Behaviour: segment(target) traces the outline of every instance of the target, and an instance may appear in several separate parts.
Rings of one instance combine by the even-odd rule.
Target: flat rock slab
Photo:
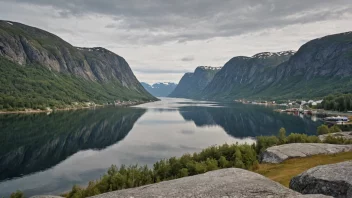
[[[30,197],[31,198],[64,198],[64,197],[49,195],[38,195]]]
[[[290,188],[296,191],[300,192],[304,194],[323,194],[332,196],[338,198],[352,198],[352,161],[345,162],[334,164],[318,166],[310,169],[295,177],[290,181]]]
[[[175,197],[185,198],[189,197],[196,198],[208,198],[213,197],[230,198],[278,198],[309,197],[314,198],[327,197],[329,196],[317,195],[303,195],[287,188],[259,174],[241,169],[231,168],[229,169],[224,169],[213,171],[203,174],[167,181],[140,187],[111,192],[95,196],[93,198],[139,198],[143,197],[170,198],[177,198]]]
[[[334,137],[339,137],[349,140],[347,139],[352,139],[352,131],[350,132],[340,132],[328,134],[320,135],[318,136],[321,141],[324,141],[328,135],[330,135]]]
[[[341,145],[331,144],[311,143],[294,143],[290,144],[287,144],[276,146],[271,147],[265,150],[261,155],[261,162],[268,163],[280,163],[288,159],[293,158],[299,158],[306,157],[314,155],[323,154],[332,154],[344,152],[352,151],[352,145]]]

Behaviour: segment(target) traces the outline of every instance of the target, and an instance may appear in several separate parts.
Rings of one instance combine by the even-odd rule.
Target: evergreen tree
[[[188,170],[187,168],[182,168],[179,172],[178,177],[179,175],[179,178],[185,177],[189,175]]]
[[[279,142],[282,144],[284,144],[286,140],[286,132],[285,128],[281,127],[283,128],[280,128],[278,135]]]
[[[218,162],[220,168],[228,168],[229,166],[229,161],[223,156],[221,156],[219,160],[219,164]]]
[[[217,170],[218,168],[218,161],[212,158],[208,158],[206,161],[206,167],[207,165],[206,170],[208,171]]]
[[[18,190],[19,191],[15,191],[17,192],[11,194],[10,197],[11,198],[24,198],[24,196],[23,192],[22,192]]]
[[[243,168],[245,167],[243,162],[242,159],[242,155],[240,150],[237,146],[234,154],[235,161],[234,159],[234,166],[237,168]]]

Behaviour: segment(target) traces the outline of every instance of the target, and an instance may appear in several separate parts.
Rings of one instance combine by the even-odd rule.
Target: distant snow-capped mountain
[[[142,86],[150,93],[154,96],[157,97],[165,97],[167,96],[176,88],[177,84],[170,82],[159,82],[152,85],[149,84],[144,82],[141,82]]]

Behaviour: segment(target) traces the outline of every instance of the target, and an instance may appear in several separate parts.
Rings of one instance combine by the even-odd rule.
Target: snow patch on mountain
[[[219,70],[223,67],[218,67],[206,66],[199,66],[199,68],[207,70]]]
[[[251,57],[254,58],[267,58],[275,56],[286,56],[293,55],[297,52],[296,51],[290,50],[290,51],[274,52],[264,52],[256,54],[253,56]]]

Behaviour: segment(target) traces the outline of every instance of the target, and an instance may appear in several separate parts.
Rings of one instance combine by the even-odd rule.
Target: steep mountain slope
[[[165,83],[159,82],[160,83],[155,83],[152,85],[150,85],[144,82],[141,82],[142,86],[150,93],[154,96],[157,97],[166,97],[176,88],[177,84],[169,82],[163,82]]]
[[[331,93],[337,93],[341,92],[352,93],[352,32],[343,33],[327,36],[313,40],[303,45],[294,56],[293,56],[286,62],[278,66],[274,72],[275,82],[262,93],[257,94],[260,95],[267,96],[274,95],[286,98],[298,98],[307,96],[316,97],[320,97],[325,96]]]
[[[250,58],[246,57],[235,57],[225,64],[222,70],[216,74],[213,80],[203,91],[201,96],[208,99],[231,100],[238,98],[266,98],[270,99],[301,98],[320,97],[337,92],[352,92],[352,32],[328,36],[310,41],[302,46],[295,54],[291,51],[278,53],[264,53],[258,54]]]
[[[199,94],[212,80],[215,75],[221,68],[221,67],[200,66],[196,68],[194,73],[186,73],[181,79],[179,83],[173,92],[169,95],[170,97],[185,98],[192,98]]]
[[[49,96],[51,101],[62,104],[61,96],[66,104],[72,102],[91,101],[101,103],[106,103],[118,99],[124,99],[149,100],[154,99],[140,84],[134,75],[127,62],[121,57],[103,48],[84,48],[74,47],[60,38],[50,33],[36,28],[13,22],[0,21],[0,48],[1,74],[6,79],[5,86],[0,91],[0,103],[7,106],[3,101],[12,96],[25,99],[32,98],[35,93],[44,99],[48,99],[46,95],[34,88],[29,92],[20,88],[26,83],[33,84],[31,87],[41,87],[44,91],[47,89],[54,90],[59,96]],[[64,82],[66,82],[65,86],[54,85],[57,81],[51,78],[65,78]],[[36,105],[41,103],[33,100]],[[37,71],[42,74],[35,75]]]
[[[272,70],[276,68],[276,66],[288,60],[295,52],[293,51],[287,51],[283,52],[276,52],[278,53],[265,52],[257,54],[251,57],[239,56],[233,58],[225,64],[223,68],[218,72],[208,86],[203,90],[202,94],[208,98],[226,99],[237,95],[241,96],[246,95],[251,95],[256,93],[275,80],[271,75],[272,74]]]

